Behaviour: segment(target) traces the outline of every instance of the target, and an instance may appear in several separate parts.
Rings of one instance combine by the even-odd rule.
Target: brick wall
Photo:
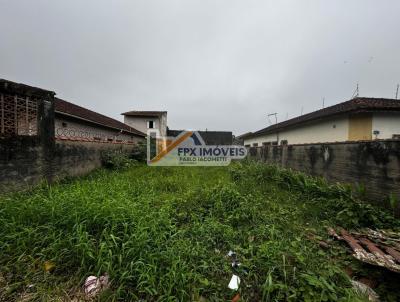
[[[349,142],[326,144],[318,144],[275,146],[251,147],[249,151],[249,157],[269,163],[274,163],[286,168],[289,168],[307,173],[311,175],[324,177],[327,181],[346,183],[354,185],[362,184],[365,188],[366,192],[366,199],[371,201],[380,205],[388,206],[387,197],[392,193],[400,200],[400,140],[383,140],[381,141],[357,142]]]

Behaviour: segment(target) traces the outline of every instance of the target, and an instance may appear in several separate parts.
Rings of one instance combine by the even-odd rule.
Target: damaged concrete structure
[[[9,81],[0,78],[0,191],[8,191],[34,185],[42,181],[50,182],[69,176],[76,176],[85,174],[101,166],[101,153],[108,150],[115,150],[128,153],[136,143],[145,140],[145,134],[120,122],[90,110],[59,99],[55,98],[55,92]]]

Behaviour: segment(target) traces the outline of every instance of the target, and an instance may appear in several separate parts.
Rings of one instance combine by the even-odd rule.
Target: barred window
[[[0,94],[0,137],[7,137],[19,135],[20,136],[34,136],[38,134],[38,126],[37,115],[38,105],[37,99],[26,97],[21,97],[17,95]]]

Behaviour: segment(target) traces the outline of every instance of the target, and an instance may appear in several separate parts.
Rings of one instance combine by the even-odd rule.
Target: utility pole
[[[325,106],[325,97],[323,97],[322,102],[322,108],[326,107]]]
[[[400,84],[397,84],[396,95],[395,99],[398,99],[398,95],[399,89]]]

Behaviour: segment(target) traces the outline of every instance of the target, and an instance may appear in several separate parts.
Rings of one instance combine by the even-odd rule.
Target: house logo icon
[[[149,166],[225,166],[230,164],[232,159],[243,159],[247,154],[247,150],[244,146],[228,145],[221,146],[215,145],[206,145],[206,144],[200,134],[196,131],[183,131],[176,137],[163,137],[159,135],[158,131],[148,131],[147,136],[147,162]]]

